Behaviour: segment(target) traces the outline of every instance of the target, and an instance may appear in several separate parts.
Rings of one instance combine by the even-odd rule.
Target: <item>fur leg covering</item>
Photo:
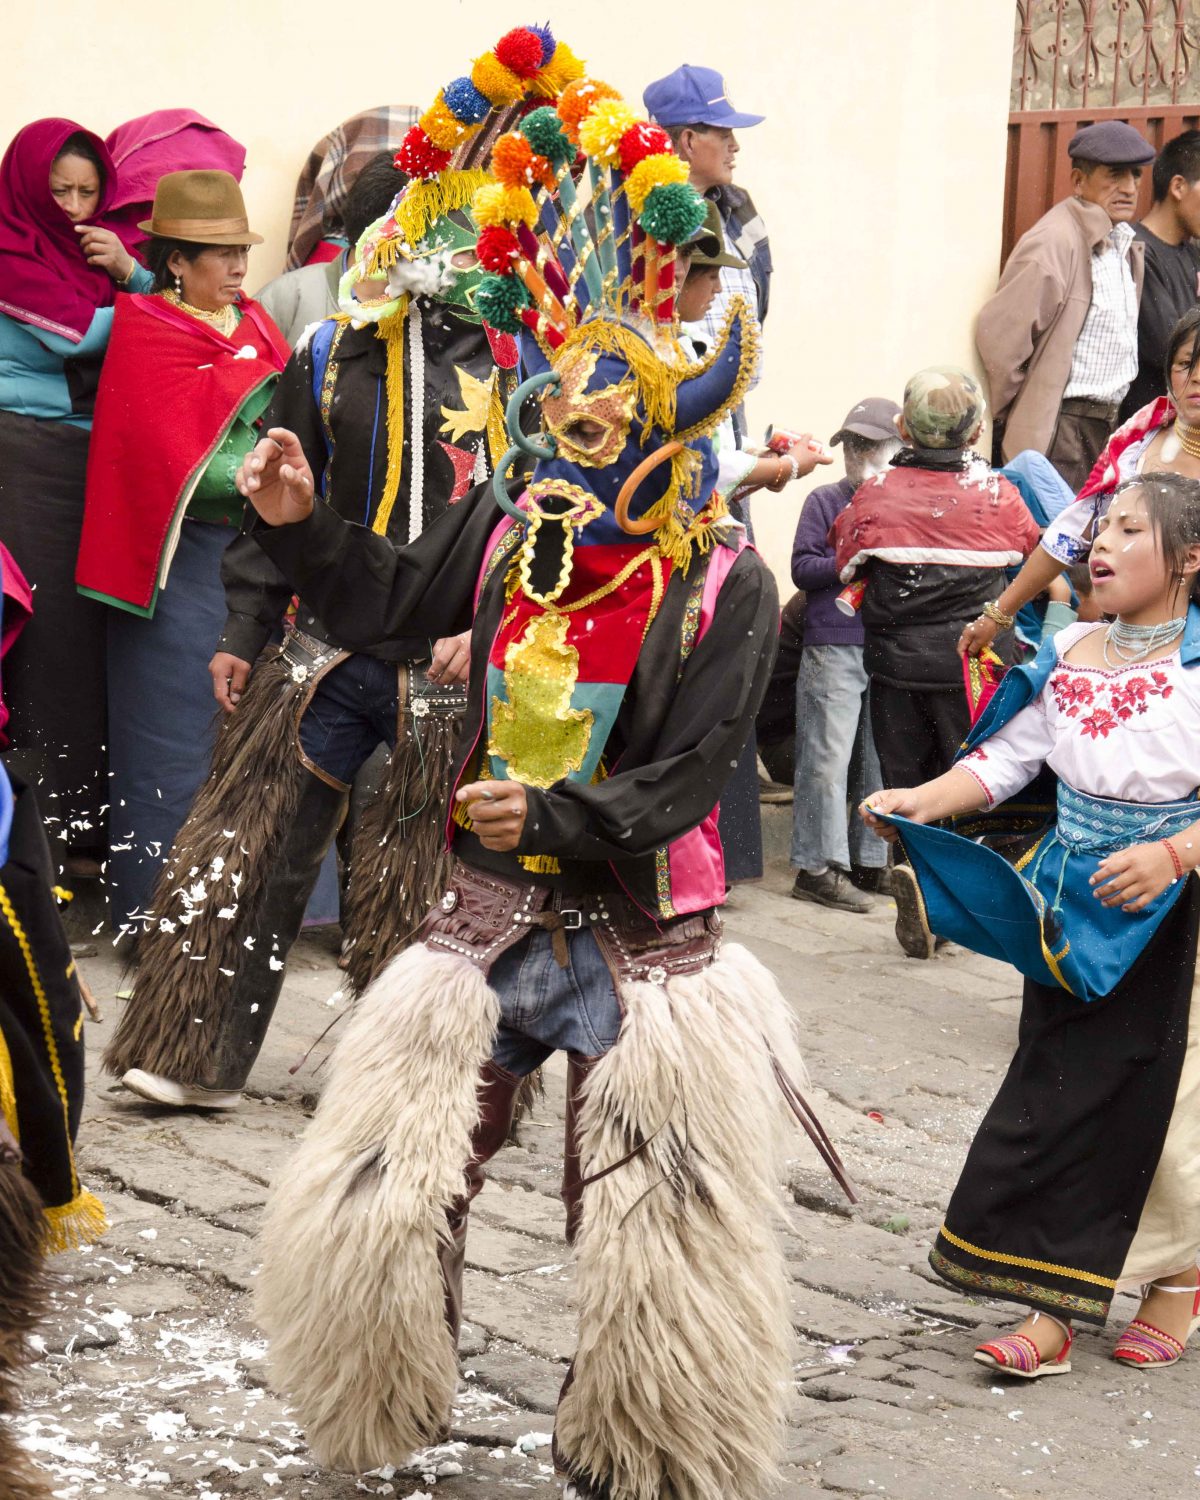
[[[454,743],[461,717],[435,713],[419,717],[408,714],[389,762],[386,780],[364,813],[355,832],[350,860],[350,875],[343,923],[348,980],[355,994],[361,994],[392,957],[411,941],[426,914],[445,891],[451,860],[445,845],[445,828]]]
[[[279,655],[256,666],[243,700],[222,726],[209,776],[198,793],[150,899],[153,918],[138,940],[139,970],[133,998],[125,1008],[103,1063],[117,1077],[135,1066],[184,1083],[203,1081],[217,1035],[227,1018],[245,935],[252,931],[256,907],[275,850],[293,818],[305,775],[295,744],[298,703],[303,687],[292,682],[288,664]]]
[[[659,985],[636,982],[622,987],[626,1013],[619,1041],[587,1079],[580,1121],[582,1170],[590,1178],[646,1143],[632,1159],[585,1188],[577,1254],[580,1333],[572,1380],[558,1408],[556,1450],[574,1475],[614,1500],[755,1500],[776,1481],[792,1369],[787,1277],[776,1229],[792,1125],[772,1069],[772,1053],[793,1078],[803,1077],[792,1014],[772,977],[746,949],[727,945],[709,969]]]
[[[440,1440],[456,1385],[458,1363],[446,1319],[438,1250],[448,1233],[446,1211],[464,1192],[464,1174],[479,1113],[476,1079],[491,1050],[499,1015],[498,1001],[481,974],[467,962],[418,945],[395,958],[361,999],[332,1058],[328,1083],[298,1151],[273,1188],[264,1223],[256,1312],[269,1339],[274,1383],[296,1408],[314,1456],[327,1467],[355,1472],[402,1461],[411,1451]]]
[[[19,1409],[17,1374],[26,1357],[26,1337],[46,1311],[48,1283],[43,1257],[45,1222],[39,1197],[15,1164],[0,1164],[0,1492],[6,1500],[43,1500],[50,1494],[5,1421]]]

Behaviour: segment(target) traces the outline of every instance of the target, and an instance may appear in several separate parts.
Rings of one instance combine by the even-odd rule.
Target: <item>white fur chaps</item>
[[[625,1019],[618,1044],[590,1075],[581,1120],[581,1170],[589,1177],[649,1141],[633,1160],[585,1188],[581,1231],[576,1246],[580,1327],[573,1382],[560,1403],[555,1433],[559,1450],[572,1469],[606,1486],[612,1500],[756,1500],[777,1481],[786,1408],[791,1389],[791,1332],[786,1273],[777,1232],[786,1159],[795,1144],[794,1127],[772,1069],[771,1054],[798,1085],[804,1078],[792,1013],[769,972],[745,948],[727,944],[710,968],[657,985],[635,982],[624,987]]]
[[[566,1463],[619,1500],[757,1500],[776,1480],[791,1377],[787,1279],[778,1237],[779,1187],[796,1136],[772,1067],[772,1055],[797,1083],[804,1081],[793,1016],[770,974],[743,948],[727,945],[713,965],[695,975],[623,986],[625,1017],[618,1043],[587,1078],[580,1122],[582,1173],[591,1177],[646,1143],[630,1160],[586,1187],[577,1255],[579,1338],[572,1383],[560,1404],[555,1437]],[[456,1359],[446,1324],[438,1247],[446,1232],[446,1208],[461,1196],[478,1107],[475,1087],[499,1018],[498,999],[469,963],[417,946],[396,958],[365,993],[337,1050],[318,1112],[268,1203],[257,1303],[277,1388],[295,1405],[314,1456],[327,1467],[357,1471],[395,1462],[439,1438],[456,1389]]]
[[[332,1058],[328,1084],[296,1154],[273,1187],[264,1222],[256,1311],[269,1340],[272,1376],[277,1389],[294,1404],[315,1458],[329,1468],[357,1472],[395,1462],[440,1439],[457,1383],[457,1359],[447,1325],[438,1247],[447,1232],[446,1210],[463,1192],[471,1135],[479,1115],[476,1089],[480,1068],[490,1055],[499,1014],[498,1002],[481,974],[463,959],[436,954],[420,944],[395,958],[363,995]]]

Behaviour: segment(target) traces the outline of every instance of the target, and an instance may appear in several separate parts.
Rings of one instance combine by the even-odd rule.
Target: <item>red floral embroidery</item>
[[[1088,715],[1080,719],[1080,728],[1085,735],[1094,738],[1106,738],[1111,729],[1135,716],[1146,713],[1150,700],[1156,697],[1169,698],[1174,691],[1166,672],[1151,670],[1149,674],[1096,679],[1061,671],[1054,674],[1050,681],[1050,688],[1057,708],[1065,717],[1078,718],[1085,709]],[[1105,694],[1108,698],[1108,707],[1102,706]]]
[[[1111,713],[1103,709],[1096,709],[1092,714],[1082,720],[1080,727],[1085,736],[1096,738],[1106,738],[1109,733],[1118,723],[1118,719]]]
[[[1065,672],[1056,672],[1051,679],[1050,685],[1057,709],[1068,717],[1075,718],[1083,707],[1090,707],[1094,701],[1095,693],[1093,685],[1088,678],[1081,676],[1073,676]]]

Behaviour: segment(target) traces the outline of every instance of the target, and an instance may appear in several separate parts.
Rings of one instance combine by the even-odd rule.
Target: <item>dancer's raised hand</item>
[[[282,526],[306,520],[313,510],[314,480],[301,445],[295,434],[284,428],[272,428],[243,460],[235,479],[238,491],[249,500],[263,521],[272,526]]]

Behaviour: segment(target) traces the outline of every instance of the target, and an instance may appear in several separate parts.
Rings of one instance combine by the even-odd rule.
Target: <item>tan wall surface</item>
[[[722,68],[736,107],[766,114],[766,123],[743,134],[740,180],[753,192],[770,230],[776,267],[762,383],[750,402],[753,421],[809,428],[827,439],[849,407],[865,394],[899,395],[905,376],[928,362],[971,363],[973,315],[997,274],[1013,18],[1010,0],[748,0],[730,6],[707,0],[657,7],[640,0],[557,0],[550,23],[600,75],[637,100],[645,83],[686,60]],[[524,8],[470,0],[360,7],[317,0],[212,0],[196,5],[124,0],[114,8],[86,0],[46,0],[6,10],[6,87],[0,97],[0,139],[39,115],[66,115],[99,132],[155,108],[187,105],[207,115],[249,147],[245,187],[252,223],[268,240],[252,259],[250,285],[255,288],[280,269],[295,177],[313,143],[343,118],[385,100],[424,104],[510,26],[539,18]],[[754,501],[760,545],[785,584],[800,487]]]

